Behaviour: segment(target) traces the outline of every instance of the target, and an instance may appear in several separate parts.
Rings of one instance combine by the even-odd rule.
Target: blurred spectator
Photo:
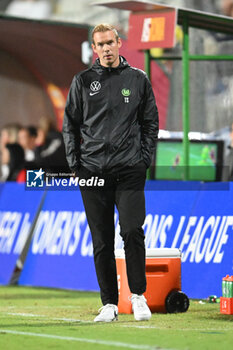
[[[18,137],[18,141],[21,146],[24,150],[25,154],[25,160],[28,162],[34,161],[35,157],[36,140],[37,136],[37,131],[36,127],[32,126],[26,126],[28,127],[23,127],[19,130]]]
[[[229,129],[229,143],[227,147],[227,152],[225,158],[223,172],[222,180],[225,181],[233,181],[233,123],[232,123]]]
[[[5,181],[17,181],[18,177],[23,170],[24,168],[24,151],[22,147],[17,143],[7,143],[5,147],[3,148],[2,153],[2,165],[3,173],[2,180]]]
[[[0,149],[1,151],[1,181],[25,181],[25,169],[37,169],[42,168],[45,172],[60,173],[70,173],[70,170],[67,164],[63,140],[61,133],[57,131],[54,121],[50,118],[46,117],[42,117],[39,121],[39,126],[37,130],[34,126],[22,127],[16,123],[8,124],[3,127],[1,131]]]
[[[49,172],[62,173],[60,172],[69,173],[70,171],[66,159],[63,138],[60,132],[57,131],[54,121],[50,118],[46,117],[42,117],[39,121],[39,126],[37,132],[37,137],[36,142],[37,146],[35,150],[35,164],[37,168],[42,168],[44,171]]]
[[[18,134],[21,127],[18,123],[12,123],[4,126],[1,131],[1,140],[0,144],[1,156],[1,181],[17,181],[17,177],[24,167],[24,151],[22,147],[18,143]]]
[[[1,150],[8,143],[14,143],[18,142],[18,133],[21,128],[21,126],[17,123],[9,123],[4,126],[1,131],[1,139],[0,146]]]

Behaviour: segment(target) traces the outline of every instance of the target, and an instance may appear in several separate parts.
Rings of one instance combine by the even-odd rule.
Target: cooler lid
[[[147,248],[146,251],[146,257],[151,258],[155,257],[160,258],[160,257],[165,258],[175,258],[179,257],[180,259],[182,252],[181,254],[181,250],[177,248]],[[116,249],[115,252],[115,257],[118,258],[125,258],[125,254],[124,249]]]

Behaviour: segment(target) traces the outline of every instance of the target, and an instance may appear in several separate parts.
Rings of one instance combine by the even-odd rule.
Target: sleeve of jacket
[[[140,119],[142,138],[142,153],[143,159],[147,167],[149,167],[151,162],[152,156],[154,152],[155,147],[159,129],[159,124],[158,111],[154,95],[151,84],[147,76],[145,74],[144,87],[144,92],[139,115]]]
[[[80,165],[80,126],[82,118],[82,107],[81,88],[79,80],[77,76],[75,76],[70,87],[67,99],[64,113],[63,128],[62,130],[66,153],[67,162],[71,170],[75,172],[79,169]]]

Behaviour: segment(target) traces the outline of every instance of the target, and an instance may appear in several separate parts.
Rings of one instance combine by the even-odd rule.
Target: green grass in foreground
[[[101,305],[98,293],[93,293],[37,288],[15,287],[0,287],[0,350],[26,350],[57,349],[61,350],[80,349],[90,350],[129,349],[149,350],[156,349],[162,350],[167,349],[213,350],[232,349],[233,339],[233,316],[219,314],[219,304],[201,304],[197,301],[191,301],[189,312],[182,314],[153,314],[152,319],[146,322],[138,322],[134,320],[133,315],[119,315],[119,322],[94,324],[93,319]]]

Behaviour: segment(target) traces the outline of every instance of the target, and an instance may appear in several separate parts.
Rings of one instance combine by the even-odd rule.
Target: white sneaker
[[[112,304],[107,304],[105,305],[99,309],[99,315],[95,317],[94,322],[109,322],[118,320],[118,308],[116,305]]]
[[[142,295],[132,294],[131,298],[132,308],[134,313],[134,317],[137,321],[148,320],[151,318],[151,312],[147,304],[147,302],[144,296]]]

